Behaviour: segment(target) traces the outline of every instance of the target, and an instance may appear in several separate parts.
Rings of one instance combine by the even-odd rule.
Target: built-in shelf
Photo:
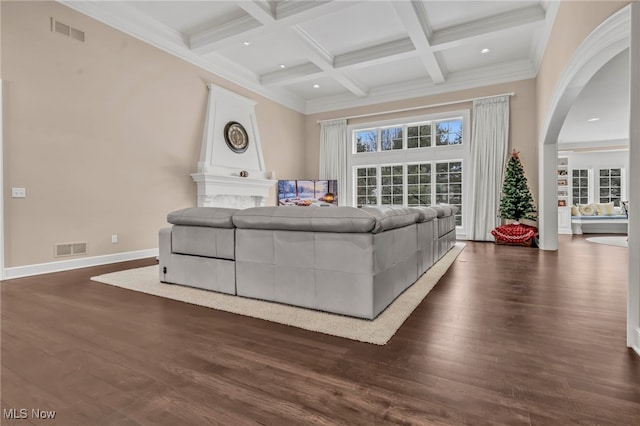
[[[557,164],[557,178],[558,214],[558,232],[562,234],[571,234],[571,226],[570,195],[570,190],[569,159],[566,157],[559,157]]]

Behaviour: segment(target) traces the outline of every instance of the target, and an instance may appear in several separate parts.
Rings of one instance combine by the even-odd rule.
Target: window
[[[402,165],[403,164],[360,167],[356,167],[356,205],[360,207],[366,205],[389,205],[428,206],[434,204],[448,204],[455,205],[459,210],[456,216],[456,224],[461,227],[462,221],[462,161],[452,161]],[[435,184],[432,184],[432,170],[435,170]],[[405,204],[404,196],[406,192],[407,199]]]
[[[403,196],[404,192],[403,165],[396,165],[394,166],[384,166],[380,167],[381,181],[381,186],[380,204],[385,205],[404,205]]]
[[[395,128],[381,129],[381,150],[385,151],[390,150],[403,149],[403,131],[402,127],[397,127]]]
[[[462,120],[453,120],[449,121],[445,121],[436,123],[436,146],[458,145],[462,143]]]
[[[356,183],[357,204],[359,207],[365,205],[377,205],[377,199],[376,193],[377,189],[377,167],[365,167],[363,168],[358,168],[356,172],[357,176]]]
[[[407,203],[409,206],[432,205],[431,198],[432,189],[431,180],[431,163],[424,163],[422,164],[413,164],[407,165]]]
[[[457,161],[453,162],[444,162],[436,163],[436,204],[442,203],[456,205],[459,210],[456,216],[456,225],[461,227],[462,209],[462,162]]]
[[[622,183],[621,172],[621,168],[616,168],[612,169],[599,169],[599,202],[602,203],[614,202],[614,205],[620,206]]]
[[[572,204],[588,204],[589,200],[589,184],[588,169],[572,169]]]
[[[355,133],[354,137],[356,145],[356,152],[375,152],[377,149],[377,130],[364,130],[356,132]]]
[[[365,153],[383,151],[402,150],[405,145],[407,149],[461,145],[463,141],[462,132],[463,122],[462,117],[443,121],[424,122],[384,128],[359,130],[355,131],[353,139],[355,147],[354,153]],[[406,145],[402,144],[406,138]]]
[[[407,126],[407,148],[420,148],[427,147],[431,146],[431,124],[422,124],[424,125]]]
[[[465,231],[463,225],[463,201],[466,196],[463,171],[469,148],[466,137],[468,130],[469,110],[465,110],[397,120],[399,119],[348,127],[353,140],[347,162],[351,170],[348,186],[351,204],[359,207],[369,205],[424,206],[439,204],[454,204],[459,210],[455,217],[456,223],[460,228],[458,232],[463,236]]]

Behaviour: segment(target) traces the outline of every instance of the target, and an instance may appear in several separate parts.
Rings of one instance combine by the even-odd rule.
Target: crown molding
[[[358,69],[358,65],[351,62],[360,60],[373,61],[386,61],[385,57],[380,58],[381,53],[365,49],[336,57],[326,63],[332,72],[342,78],[341,83],[347,86],[352,93],[348,93],[307,100],[290,92],[280,77],[286,73],[274,72],[260,76],[216,53],[203,56],[191,50],[189,37],[172,29],[131,6],[121,2],[104,2],[56,0],[61,4],[101,22],[188,62],[255,93],[304,114],[323,112],[413,98],[508,82],[534,78],[545,48],[532,49],[532,60],[522,60],[465,71],[448,73],[446,81],[436,84],[425,74],[425,78],[396,84],[369,88],[362,87],[345,72],[350,68]],[[387,43],[384,54],[413,54],[409,38]],[[300,74],[296,78],[306,80],[305,73],[321,70],[326,71],[315,63],[313,69],[309,66],[289,71]],[[538,23],[539,17],[534,10],[528,10],[524,17]],[[555,19],[556,5],[552,1],[547,8],[547,16]],[[553,22],[545,19],[545,30],[551,27]],[[286,6],[292,8],[300,6],[287,1]],[[538,46],[544,44],[548,37],[539,41]],[[320,13],[312,7],[309,12]]]
[[[629,146],[629,139],[612,139],[610,140],[602,140],[582,141],[578,142],[572,141],[558,141],[558,151],[587,150],[628,150]]]
[[[349,94],[343,94],[306,101],[305,115],[356,107],[365,106],[426,96],[516,81],[534,78],[536,74],[532,63],[528,60],[520,60],[506,63],[449,74],[446,83],[436,84],[428,79],[421,79],[413,80],[402,83],[372,88],[366,98],[357,98]]]
[[[100,2],[57,0],[59,3],[164,51],[180,58],[188,62],[269,99],[299,112],[304,113],[304,100],[278,87],[266,87],[261,85],[259,77],[220,55],[212,54],[205,58],[191,51],[189,47],[189,40],[182,34],[151,18],[134,8],[121,2]]]
[[[532,44],[530,56],[537,74],[541,65],[543,56],[547,46],[560,4],[560,2],[554,1],[550,1],[546,3],[545,20],[538,39],[534,39],[534,43]]]

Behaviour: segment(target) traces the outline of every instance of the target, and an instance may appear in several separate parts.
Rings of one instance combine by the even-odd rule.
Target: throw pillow
[[[596,210],[594,205],[592,204],[587,204],[585,205],[580,205],[579,210],[581,214],[582,215],[587,216],[591,216],[596,215]]]
[[[578,207],[576,205],[572,205],[571,208],[571,216],[579,216],[580,214]]]
[[[614,213],[613,202],[609,202],[611,203],[596,203],[595,206],[598,215],[613,215]]]

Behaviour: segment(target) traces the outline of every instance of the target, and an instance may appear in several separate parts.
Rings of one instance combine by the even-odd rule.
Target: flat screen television
[[[338,197],[337,180],[278,180],[278,204],[289,206],[338,206]]]

